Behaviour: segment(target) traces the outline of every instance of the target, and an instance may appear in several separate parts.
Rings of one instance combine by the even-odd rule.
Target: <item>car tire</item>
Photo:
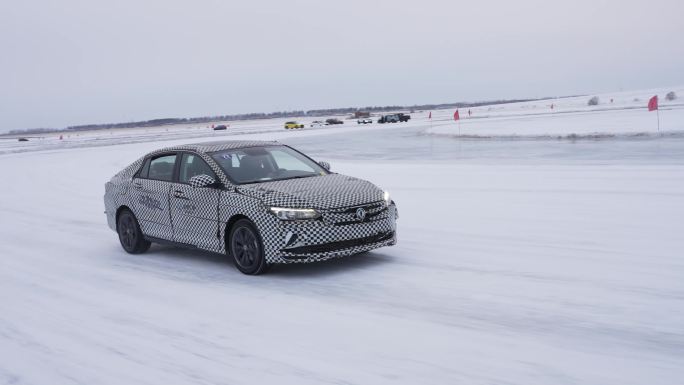
[[[122,248],[128,253],[133,254],[138,254],[146,252],[150,247],[152,243],[145,239],[135,215],[128,209],[124,209],[119,215],[117,219],[117,230]]]
[[[244,274],[251,275],[258,275],[266,272],[268,265],[265,260],[263,245],[260,234],[252,222],[247,219],[239,219],[231,228],[228,240],[228,248],[229,254],[238,270]]]

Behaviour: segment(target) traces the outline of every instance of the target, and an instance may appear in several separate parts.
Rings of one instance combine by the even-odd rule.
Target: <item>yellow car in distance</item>
[[[295,121],[287,121],[289,122],[285,122],[284,127],[286,129],[295,129],[304,128],[304,125],[299,123]]]

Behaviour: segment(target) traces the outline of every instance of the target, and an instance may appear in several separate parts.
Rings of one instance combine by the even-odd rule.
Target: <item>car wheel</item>
[[[229,250],[234,263],[238,270],[247,275],[256,275],[264,273],[268,266],[265,259],[261,238],[258,231],[251,221],[244,219],[240,219],[232,226],[229,237]]]
[[[124,209],[120,214],[117,221],[117,230],[122,248],[127,252],[131,254],[138,254],[146,252],[150,248],[151,242],[145,240],[144,236],[140,228],[137,220],[134,214],[129,209]]]

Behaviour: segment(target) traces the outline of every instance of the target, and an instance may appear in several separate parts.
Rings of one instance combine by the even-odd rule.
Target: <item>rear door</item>
[[[172,189],[170,197],[170,204],[172,220],[174,225],[174,241],[195,246],[204,249],[214,251],[221,251],[220,237],[218,219],[218,207],[221,190],[213,187],[197,188],[192,187],[187,183],[194,175],[209,175],[215,180],[219,180],[207,163],[199,155],[188,152],[179,153],[179,165],[177,177]]]
[[[148,236],[168,240],[173,240],[173,231],[170,212],[169,199],[178,156],[175,152],[153,156],[146,160],[143,166],[133,179],[133,189],[132,189],[134,212],[139,222],[143,233]]]

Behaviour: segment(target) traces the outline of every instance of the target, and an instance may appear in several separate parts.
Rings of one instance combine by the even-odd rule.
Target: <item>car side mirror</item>
[[[210,187],[216,184],[216,180],[212,177],[208,175],[204,174],[202,174],[191,177],[188,182],[192,188],[199,188]]]
[[[329,171],[330,171],[331,167],[329,163],[324,161],[321,161],[317,163],[326,170]]]

